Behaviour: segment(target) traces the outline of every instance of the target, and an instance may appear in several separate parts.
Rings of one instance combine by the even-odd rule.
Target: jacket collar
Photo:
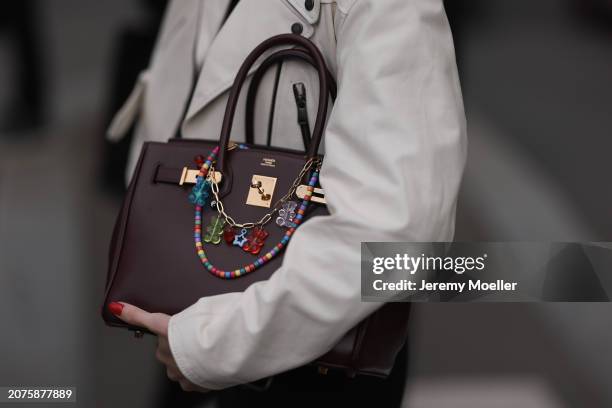
[[[318,21],[318,14],[320,10],[320,1],[316,0],[314,9],[309,11],[304,8],[304,0],[241,0],[235,9],[211,43],[199,74],[191,102],[186,117],[187,121],[191,119],[216,98],[230,88],[233,83],[235,75],[246,57],[256,46],[268,38],[279,34],[291,32],[291,28],[294,23],[301,23],[303,27],[302,35],[307,38],[311,37],[314,31],[313,22]],[[257,69],[256,65],[251,72]]]

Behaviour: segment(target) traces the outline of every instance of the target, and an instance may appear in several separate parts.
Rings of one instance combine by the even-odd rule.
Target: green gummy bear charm
[[[204,242],[211,243],[216,245],[220,243],[223,233],[226,222],[221,215],[216,215],[211,218],[209,225],[206,228],[206,233],[204,236]]]

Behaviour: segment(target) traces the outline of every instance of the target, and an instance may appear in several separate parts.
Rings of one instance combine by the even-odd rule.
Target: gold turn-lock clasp
[[[272,198],[276,184],[277,178],[259,175],[253,175],[246,203],[248,205],[270,208],[272,203]]]
[[[314,188],[313,193],[310,201],[315,203],[326,204],[324,190],[320,188]],[[306,195],[308,186],[306,185],[301,185],[296,188],[295,194],[299,199],[303,199]]]
[[[266,193],[264,189],[261,187],[263,187],[263,183],[259,180],[255,183],[251,183],[251,188],[253,188],[257,189],[261,197],[261,200],[266,201],[270,201],[271,197],[271,195]]]
[[[200,171],[196,169],[189,169],[188,167],[184,167],[182,171],[181,177],[179,181],[179,185],[190,184],[195,184],[197,180],[197,177]],[[220,183],[222,178],[222,174],[217,171],[214,172],[215,182]]]

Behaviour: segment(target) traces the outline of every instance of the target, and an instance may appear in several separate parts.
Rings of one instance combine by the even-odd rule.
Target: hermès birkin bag
[[[244,290],[256,282],[268,279],[281,265],[284,248],[289,245],[292,234],[306,219],[329,215],[317,181],[322,158],[318,154],[327,116],[330,76],[321,53],[313,43],[299,35],[283,34],[266,40],[249,54],[238,72],[230,93],[219,140],[213,141],[174,139],[167,143],[149,142],[144,145],[123,205],[117,220],[110,247],[110,258],[102,316],[108,325],[138,330],[144,329],[129,326],[108,312],[107,304],[120,299],[150,311],[173,315],[195,303],[199,298]],[[250,144],[230,143],[231,128],[241,89],[251,68],[265,52],[274,51],[260,65],[262,69],[283,58],[297,58],[314,66],[319,76],[319,100],[316,120],[306,153]],[[314,362],[323,372],[331,368],[345,370],[348,375],[364,374],[384,377],[389,374],[395,359],[407,337],[408,304],[388,303],[355,327],[329,352]],[[361,279],[357,269],[355,279]]]

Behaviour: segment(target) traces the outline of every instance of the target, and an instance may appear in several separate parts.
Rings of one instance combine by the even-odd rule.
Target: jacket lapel
[[[214,39],[207,51],[202,68],[200,72],[186,119],[189,120],[204,108],[217,97],[229,89],[240,66],[248,54],[260,43],[272,36],[291,32],[291,28],[294,23],[300,23],[303,27],[302,35],[309,38],[313,32],[313,26],[286,0],[241,0]]]
[[[142,77],[141,97],[133,101],[138,105],[131,110],[132,114],[127,117],[128,121],[123,127],[131,125],[141,111],[147,116],[141,121],[146,124],[147,129],[142,131],[141,136],[149,140],[164,141],[175,136],[186,109],[186,102],[193,88],[194,74],[194,42],[197,23],[199,0],[182,0],[170,2],[164,20],[159,39],[156,45],[148,73]],[[177,101],[177,103],[166,103],[166,101]],[[178,65],[177,61],[183,62]],[[142,103],[143,107],[138,106]]]

